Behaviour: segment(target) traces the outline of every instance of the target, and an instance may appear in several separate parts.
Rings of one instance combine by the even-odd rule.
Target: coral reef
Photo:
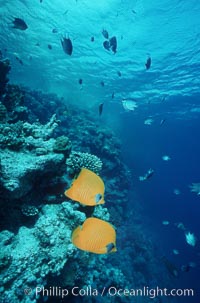
[[[148,283],[155,275],[152,243],[146,239],[139,226],[134,225],[134,231],[129,228],[136,213],[128,212],[130,183],[131,179],[128,169],[121,160],[120,154],[121,150],[119,141],[114,133],[108,128],[97,126],[94,118],[87,111],[81,111],[58,98],[53,94],[46,95],[39,91],[34,91],[14,85],[8,85],[4,85],[4,94],[1,98],[0,107],[0,114],[3,119],[0,124],[0,204],[1,208],[0,237],[1,246],[0,263],[0,295],[2,302],[38,303],[48,301],[47,297],[37,296],[33,290],[28,296],[24,294],[24,289],[33,289],[37,286],[46,287],[57,285],[70,290],[76,285],[84,289],[90,285],[99,289],[108,288],[112,286],[123,288],[140,286]],[[117,252],[115,256],[98,256],[76,249],[71,242],[71,231],[84,221],[88,216],[92,216],[109,221],[117,227]],[[88,168],[98,174],[101,171],[106,187],[105,197],[106,207],[99,206],[89,209],[76,203],[64,202],[64,190],[71,181],[73,175],[79,172],[82,166]],[[70,297],[68,302],[97,302],[130,302],[129,298],[110,298],[104,297],[90,298],[86,297],[76,298]],[[143,302],[151,302],[144,298]]]
[[[72,227],[83,222],[85,218],[84,214],[76,210],[69,204],[65,202],[59,205],[44,206],[38,220],[33,228],[29,229],[23,226],[19,230],[18,234],[15,236],[7,231],[1,232],[0,236],[3,243],[1,254],[1,262],[3,265],[3,270],[1,274],[1,299],[10,302],[36,302],[35,294],[33,293],[28,299],[24,298],[24,288],[33,287],[46,284],[47,278],[50,273],[58,275],[66,263],[73,259],[73,255],[75,250],[70,240]],[[6,285],[11,285],[8,290],[5,290]],[[19,292],[15,292],[17,288]]]
[[[100,287],[114,285],[122,287],[128,284],[121,270],[112,266],[106,262],[107,257],[97,257],[88,253],[77,250],[71,243],[71,229],[85,221],[85,215],[81,212],[77,210],[75,206],[67,202],[64,202],[58,205],[47,205],[43,207],[35,226],[31,229],[22,226],[16,236],[12,233],[7,231],[0,232],[0,239],[3,244],[0,257],[1,276],[1,284],[0,291],[3,302],[37,302],[36,295],[34,291],[28,296],[24,296],[24,289],[34,289],[38,286],[46,286],[52,274],[57,278],[62,287],[72,287],[80,281],[83,288],[89,285]],[[9,290],[6,289],[9,284]],[[87,268],[87,273],[84,269]]]

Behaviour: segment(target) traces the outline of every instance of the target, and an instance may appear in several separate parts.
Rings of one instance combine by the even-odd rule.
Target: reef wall
[[[141,234],[140,230],[136,226],[134,232],[134,243],[121,236],[123,251],[119,252],[119,256],[126,252],[126,258],[123,266],[118,261],[118,257],[109,255],[99,256],[78,250],[71,244],[71,233],[73,229],[84,221],[86,217],[92,215],[112,222],[123,235],[127,232],[124,223],[129,216],[126,209],[130,187],[130,176],[127,168],[121,160],[121,150],[120,141],[110,129],[98,125],[90,113],[79,110],[53,94],[47,94],[14,85],[8,84],[9,61],[0,61],[0,68],[4,70],[0,82],[1,91],[0,98],[0,114],[1,118],[0,129],[0,203],[1,210],[0,237],[1,248],[0,259],[0,293],[2,302],[16,303],[43,302],[43,297],[37,296],[33,290],[37,286],[58,285],[69,289],[76,285],[83,288],[89,285],[99,288],[114,286],[122,288],[137,285],[136,281],[143,284],[152,276],[152,247]],[[98,206],[94,208],[83,207],[76,203],[67,199],[63,194],[65,189],[70,186],[73,177],[83,165],[92,169],[101,175],[106,185],[106,207]],[[94,302],[93,299],[81,298],[81,302]],[[132,271],[126,272],[127,265],[136,268]],[[124,301],[117,297],[116,302],[129,302],[129,297]],[[101,298],[101,302],[111,302],[109,298]],[[24,292],[28,289],[33,289],[28,295]],[[72,298],[64,302],[71,302],[76,299]],[[95,302],[100,302],[97,297]],[[137,261],[132,260],[137,257]]]

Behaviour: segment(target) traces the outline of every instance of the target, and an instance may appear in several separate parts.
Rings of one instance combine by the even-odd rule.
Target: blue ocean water
[[[176,113],[169,115],[164,124],[160,126],[160,120],[165,117],[165,110],[170,109],[170,104],[165,104],[160,105],[158,116],[151,125],[144,125],[145,115],[152,109],[150,104],[148,110],[137,115],[122,118],[123,124],[123,130],[122,134],[124,145],[123,153],[127,163],[131,169],[133,177],[133,183],[139,197],[143,209],[144,219],[143,223],[149,231],[149,237],[155,241],[160,252],[165,255],[179,267],[193,260],[198,266],[189,272],[181,272],[178,280],[174,282],[177,287],[195,287],[197,294],[199,291],[199,284],[197,278],[199,274],[199,257],[200,247],[198,241],[195,248],[186,244],[184,232],[176,228],[176,223],[182,222],[187,229],[198,236],[199,232],[199,217],[200,213],[199,202],[199,196],[190,192],[189,184],[198,182],[199,176],[199,156],[200,152],[199,135],[200,122],[198,118],[187,119],[187,112],[183,119],[176,118]],[[150,167],[155,170],[155,174],[146,183],[138,181],[139,176]],[[198,298],[185,299],[181,298],[181,302],[197,302]],[[170,161],[163,161],[161,156],[166,154],[170,156]],[[199,98],[191,98],[191,104],[198,104]],[[173,255],[173,249],[178,249],[179,255]],[[169,225],[165,226],[161,222],[166,220],[169,221]],[[173,99],[174,107],[180,100]],[[175,194],[173,189],[178,189],[179,193]]]
[[[200,133],[200,49],[200,24],[199,20],[200,4],[197,0],[186,1],[180,0],[173,1],[127,0],[100,0],[96,2],[88,0],[48,0],[38,1],[18,0],[0,1],[0,47],[2,58],[10,60],[9,84],[18,85],[27,91],[35,90],[29,99],[27,115],[23,116],[23,123],[47,123],[55,112],[62,124],[56,135],[69,135],[74,149],[84,152],[93,151],[106,165],[105,178],[108,183],[107,206],[110,213],[110,220],[117,229],[117,254],[108,255],[106,259],[92,259],[89,269],[92,277],[84,284],[80,276],[89,276],[87,266],[83,266],[86,256],[75,252],[71,265],[79,267],[77,260],[81,260],[79,271],[74,281],[84,287],[92,282],[94,287],[111,286],[110,281],[115,281],[116,287],[126,287],[144,287],[193,288],[195,293],[195,297],[159,297],[154,299],[134,298],[136,303],[155,302],[165,302],[198,303],[200,299],[199,277],[200,269],[200,259],[199,224],[200,210],[198,190],[191,192],[191,185],[200,183]],[[46,296],[35,300],[39,302],[86,302],[86,298],[70,296],[65,300]],[[36,221],[26,220],[19,218],[11,229],[18,237],[18,229],[25,226],[31,228],[35,227]],[[69,180],[57,184],[53,179],[54,188],[48,187],[49,193],[55,191],[60,203],[60,192]],[[8,109],[8,124],[15,124],[19,119],[15,118],[15,110],[19,113],[21,107],[17,104],[15,109]],[[62,285],[61,281],[51,273],[48,277],[47,287],[52,283]],[[5,289],[1,289],[2,294],[7,293],[7,298],[11,298],[11,287],[5,280]],[[72,53],[61,43],[64,38],[71,41],[73,48]],[[27,23],[27,28],[20,29],[20,22],[15,27],[14,18],[19,18]],[[187,243],[186,236],[189,232],[194,236],[196,241],[194,246]],[[60,98],[66,107],[57,102],[52,95],[45,97],[42,93],[53,93]],[[102,141],[96,140],[100,132],[110,145],[103,143],[105,150],[100,145]],[[147,180],[141,181],[139,177],[144,177],[150,168],[155,172]],[[119,298],[113,297],[112,302],[129,302],[129,298]],[[124,276],[118,279],[119,285],[114,279],[113,266],[116,277],[122,271]],[[31,197],[26,197],[25,202],[32,200],[38,189],[31,191]],[[45,256],[43,263],[38,266],[38,270],[51,261]],[[15,207],[16,212],[24,200],[21,196]],[[118,163],[117,170],[109,166],[112,161]],[[60,269],[55,272],[68,277],[66,266],[66,273]],[[114,49],[110,41],[114,36],[117,42]],[[72,284],[73,278],[69,275],[67,287]],[[103,268],[110,280],[101,273],[99,268]],[[89,302],[99,302],[102,300],[93,297]],[[106,148],[111,152],[108,157],[104,157]],[[19,276],[14,288],[22,283]],[[126,195],[126,204],[120,204],[120,193],[122,202]],[[111,130],[107,139],[105,127]],[[56,203],[49,198],[47,206]],[[94,264],[99,261],[99,265],[96,273]],[[148,69],[146,64],[151,57],[151,64]],[[42,181],[38,179],[41,173],[36,178],[36,185]],[[125,171],[129,186],[124,181]],[[177,277],[171,272],[177,268]],[[5,198],[1,190],[1,203]],[[40,211],[40,219],[44,215],[45,211]],[[0,102],[4,103],[4,96],[1,96]],[[74,269],[69,266],[70,275]],[[113,198],[117,191],[118,199]],[[110,44],[106,49],[104,42]],[[120,142],[115,144],[116,136]],[[30,281],[36,283],[31,275]],[[37,283],[43,281],[38,277]],[[39,100],[36,105],[34,98]],[[75,108],[75,114],[70,107]]]

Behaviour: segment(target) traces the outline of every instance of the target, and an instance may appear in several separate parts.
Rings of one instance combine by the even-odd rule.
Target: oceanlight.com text
[[[162,296],[171,297],[187,297],[194,296],[194,289],[175,289],[161,288],[157,287],[153,288],[146,286],[142,288],[117,288],[113,286],[108,287],[104,287],[100,289],[95,288],[91,286],[89,286],[82,288],[75,286],[69,289],[67,288],[62,288],[58,286],[52,286],[48,288],[38,286],[34,289],[28,288],[24,290],[25,295],[32,295],[50,297],[58,297],[63,298],[68,296],[81,297],[95,297],[100,296],[115,297],[148,297],[151,299],[158,297],[164,297]]]
[[[170,296],[174,297],[176,296],[181,297],[181,296],[185,297],[194,296],[194,290],[192,289],[176,289],[158,288],[160,287],[153,288],[145,287],[137,289],[118,289],[115,287],[110,287],[108,290],[108,295],[111,296],[131,296],[136,297],[141,296],[148,297],[152,299],[156,298],[154,297]]]

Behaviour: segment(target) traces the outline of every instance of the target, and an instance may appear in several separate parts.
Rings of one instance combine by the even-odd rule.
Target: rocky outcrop
[[[38,190],[34,186],[36,182],[40,179],[44,178],[48,174],[52,175],[59,174],[63,163],[64,157],[62,154],[51,154],[38,156],[32,153],[17,152],[6,150],[1,152],[1,183],[3,187],[5,192],[4,194],[6,198],[14,199],[18,199],[26,195],[32,190]]]

